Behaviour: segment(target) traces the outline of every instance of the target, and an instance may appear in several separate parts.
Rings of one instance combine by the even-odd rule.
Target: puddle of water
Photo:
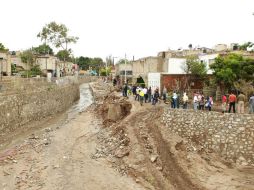
[[[89,84],[85,83],[81,85],[80,86],[80,98],[78,102],[70,108],[67,112],[68,116],[68,120],[71,119],[75,118],[76,115],[80,112],[82,112],[89,106],[93,103],[93,98],[92,94],[90,90]]]

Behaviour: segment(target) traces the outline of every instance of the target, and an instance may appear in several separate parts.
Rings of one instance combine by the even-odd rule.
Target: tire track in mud
[[[199,185],[193,183],[189,176],[180,165],[177,160],[173,153],[170,151],[171,147],[169,143],[164,140],[160,130],[159,131],[158,125],[160,125],[160,117],[163,111],[159,106],[158,108],[154,108],[146,109],[145,111],[141,111],[135,114],[130,118],[129,117],[130,122],[130,126],[133,126],[135,133],[136,138],[137,138],[140,145],[141,146],[146,157],[146,166],[156,180],[155,187],[157,189],[169,189],[168,184],[171,184],[175,190],[204,190],[204,188]],[[148,141],[153,141],[154,145],[153,149],[157,149],[158,157],[163,167],[162,171],[160,171],[167,183],[163,182],[163,179],[160,179],[156,165],[152,164],[149,157],[149,153],[145,146],[146,143],[144,139],[140,134],[145,128],[148,133],[150,140]],[[137,127],[141,125],[145,125],[146,127],[139,129]]]

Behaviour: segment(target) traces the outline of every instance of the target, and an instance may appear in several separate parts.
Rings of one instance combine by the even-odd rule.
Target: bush
[[[41,75],[42,74],[42,70],[41,72],[39,65],[36,65],[32,67],[31,70],[27,71],[22,71],[21,73],[21,77],[25,77],[24,78],[28,77],[29,78],[34,77],[38,75]]]

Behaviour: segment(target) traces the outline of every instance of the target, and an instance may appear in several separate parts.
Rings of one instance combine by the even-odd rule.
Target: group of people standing
[[[126,97],[132,94],[134,95],[136,101],[139,101],[142,106],[144,102],[145,103],[152,103],[152,105],[156,105],[158,103],[160,96],[159,88],[152,90],[151,86],[148,88],[141,85],[137,85],[129,86],[125,83],[122,89],[123,95]],[[221,101],[222,102],[221,107],[222,113],[227,113],[225,112],[231,113],[232,110],[234,114],[235,113],[244,113],[246,105],[246,96],[241,92],[237,97],[232,91],[231,94],[227,96],[226,94],[223,95]],[[173,93],[169,93],[165,87],[163,89],[161,98],[163,99],[165,103],[169,100],[171,104],[171,108],[180,108],[181,105],[183,109],[188,109],[191,102],[186,92],[181,95],[174,90]],[[204,96],[203,92],[194,92],[192,99],[193,109],[196,110],[206,110],[211,111],[214,104],[213,97],[211,96]],[[254,93],[249,100],[249,113],[254,113]],[[235,109],[237,104],[237,110]],[[217,108],[218,110],[221,108]]]
[[[245,95],[241,92],[240,93],[237,97],[233,91],[232,91],[228,97],[227,96],[225,93],[222,97],[222,112],[224,113],[226,112],[231,113],[231,109],[233,112],[234,113],[236,113],[236,103],[237,105],[237,113],[243,114],[244,112],[245,114],[245,107],[247,99]],[[249,113],[252,114],[254,113],[254,93],[249,99]],[[228,105],[228,109],[227,107]]]
[[[196,110],[203,110],[207,109],[207,110],[211,111],[213,103],[213,99],[212,96],[207,96],[206,99],[202,92],[195,92],[192,99],[193,103],[193,109]],[[183,93],[182,97],[180,97],[180,94],[179,94],[174,91],[170,99],[171,103],[171,108],[179,108],[181,103],[182,103],[182,108],[184,109],[188,109],[188,105],[190,104],[189,98],[186,92]]]
[[[212,107],[214,103],[213,101],[213,97],[211,96],[206,96],[206,98],[202,92],[195,92],[193,98],[193,106],[194,110],[203,110],[208,109],[206,110],[211,111]]]
[[[155,105],[158,101],[160,96],[159,91],[159,89],[157,88],[154,90],[153,91],[151,87],[148,88],[144,86],[143,87],[138,85],[129,86],[126,84],[124,84],[123,89],[123,96],[127,97],[128,96],[132,94],[135,96],[135,100],[140,102],[140,105],[143,105],[143,103],[152,103],[152,105]]]
[[[153,91],[151,87],[148,88],[144,86],[145,87],[139,86],[134,85],[132,88],[132,92],[135,97],[135,100],[139,101],[141,106],[143,105],[143,102],[148,103],[152,103],[152,105],[155,105],[158,101],[160,96],[159,91],[159,89],[157,88],[154,90]]]

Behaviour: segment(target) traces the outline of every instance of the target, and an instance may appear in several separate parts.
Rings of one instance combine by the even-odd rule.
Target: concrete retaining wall
[[[42,90],[34,91],[25,91],[12,95],[0,96],[0,133],[10,132],[15,130],[20,127],[23,127],[23,125],[29,123],[30,121],[34,121],[39,120],[46,117],[63,111],[69,108],[75,101],[79,99],[80,94],[79,89],[79,84],[73,84],[75,83],[63,86],[58,86],[54,85]]]
[[[228,161],[244,165],[254,165],[254,115],[242,114],[224,114],[216,112],[206,112],[190,110],[172,109],[165,109],[162,119],[162,122],[174,133],[189,140],[189,142],[195,142],[207,151],[211,151],[216,152]]]

